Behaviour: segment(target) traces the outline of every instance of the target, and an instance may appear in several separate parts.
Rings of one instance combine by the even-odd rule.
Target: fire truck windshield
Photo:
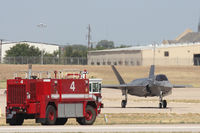
[[[90,92],[94,93],[98,93],[101,92],[101,84],[99,83],[90,83]]]
[[[93,92],[98,92],[99,88],[99,87],[98,83],[93,83]]]
[[[101,93],[101,82],[90,82],[89,87],[90,87],[89,91],[90,89],[90,93]]]

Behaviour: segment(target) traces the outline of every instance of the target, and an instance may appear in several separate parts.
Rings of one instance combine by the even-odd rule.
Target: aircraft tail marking
[[[120,84],[125,84],[124,80],[123,79],[117,70],[114,65],[110,66],[112,67],[112,69],[116,76]]]

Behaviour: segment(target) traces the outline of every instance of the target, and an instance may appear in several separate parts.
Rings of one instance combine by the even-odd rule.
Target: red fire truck
[[[60,78],[63,73],[54,71],[55,77],[53,78],[38,78],[41,76],[30,76],[34,74],[33,73],[30,68],[28,72],[26,78],[16,77],[13,79],[7,79],[7,95],[6,118],[6,123],[9,123],[11,125],[22,125],[25,119],[35,119],[36,123],[40,123],[43,125],[63,125],[67,122],[68,118],[75,118],[78,123],[82,125],[92,125],[95,121],[97,115],[101,113],[101,108],[103,107],[101,93],[101,79],[87,79],[86,76],[87,72],[85,71],[78,73],[70,73],[66,74],[64,78]]]

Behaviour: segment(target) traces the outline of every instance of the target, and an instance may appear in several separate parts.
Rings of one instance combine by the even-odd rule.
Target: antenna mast
[[[90,23],[87,29],[88,29],[87,41],[88,39],[88,51],[91,47],[92,49],[91,42],[91,30]]]

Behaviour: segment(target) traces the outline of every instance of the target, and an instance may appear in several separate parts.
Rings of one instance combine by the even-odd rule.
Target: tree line
[[[11,57],[28,56],[26,57],[35,56],[42,56],[43,54],[43,57],[87,57],[87,54],[88,50],[101,50],[108,49],[119,48],[130,47],[127,45],[120,45],[119,47],[115,47],[114,43],[115,42],[106,40],[102,40],[97,43],[96,47],[89,49],[84,45],[79,44],[67,45],[62,47],[61,46],[59,50],[52,52],[54,53],[49,53],[45,51],[43,51],[38,48],[37,47],[28,45],[27,43],[17,44],[6,51],[6,57]]]

